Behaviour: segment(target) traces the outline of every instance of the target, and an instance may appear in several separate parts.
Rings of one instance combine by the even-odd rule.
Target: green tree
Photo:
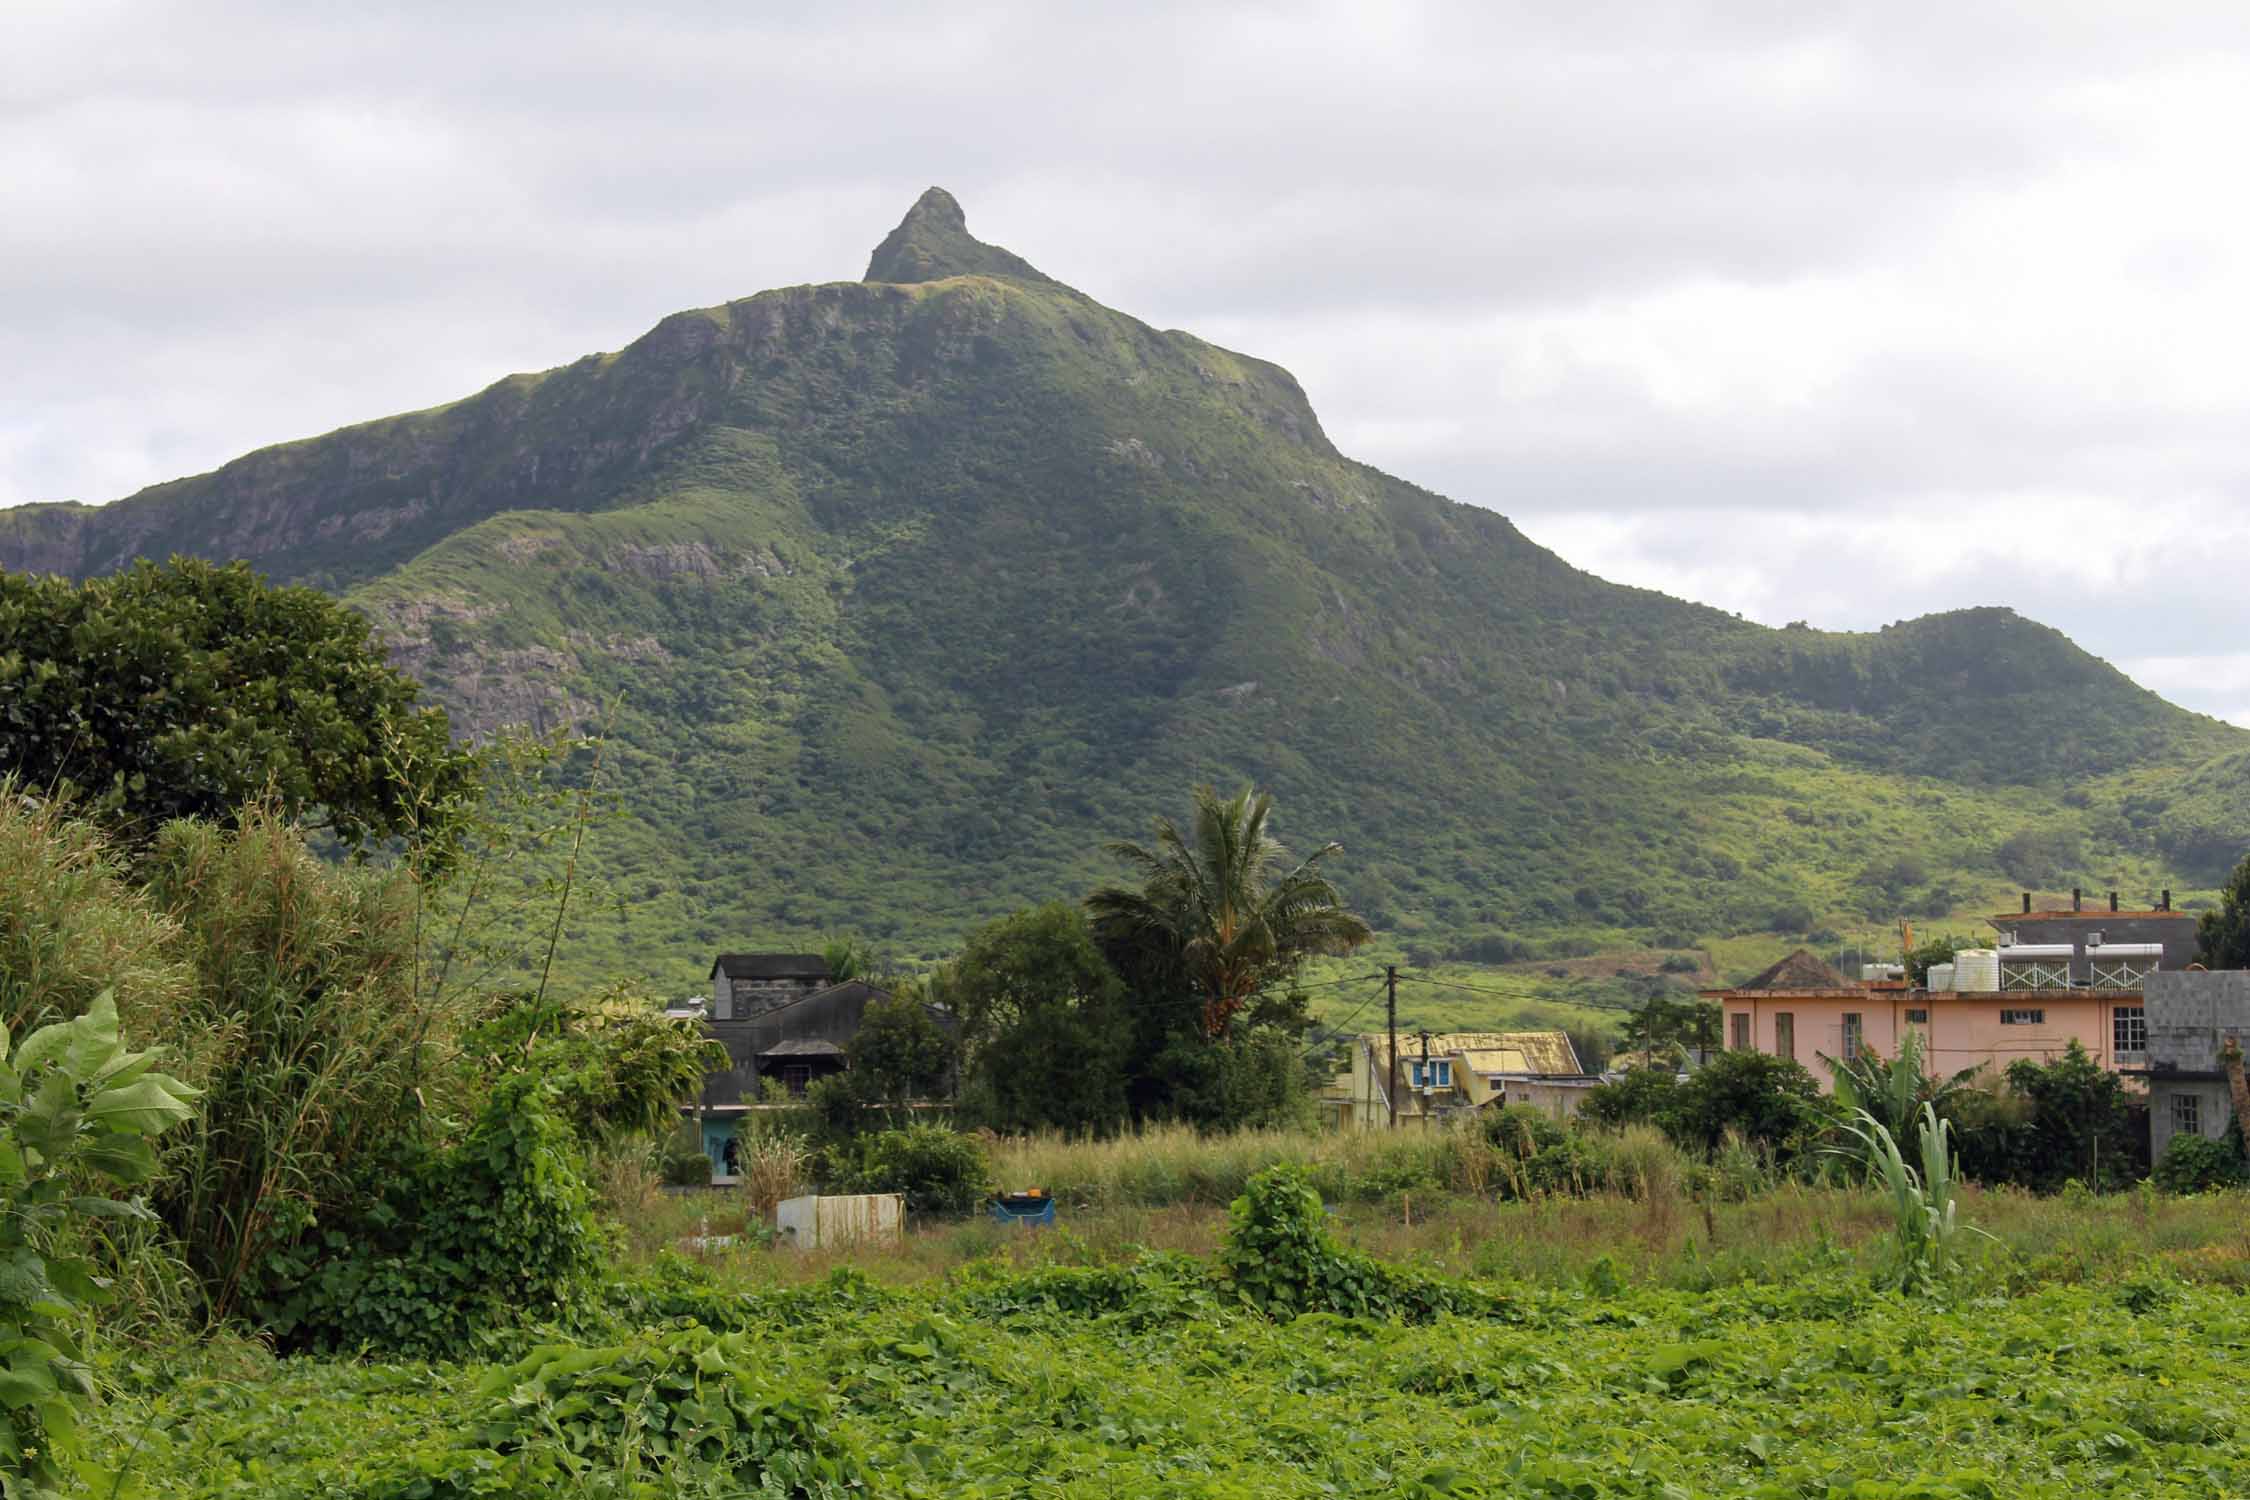
[[[2075,1038],[2061,1057],[2047,1064],[2021,1058],[2007,1067],[2009,1089],[2027,1100],[2031,1109],[2032,1143],[2023,1185],[2049,1191],[2074,1178],[2097,1190],[2127,1183],[2140,1176],[2139,1148],[2146,1139],[2131,1128],[2128,1102],[2119,1076],[2097,1065]]]
[[[0,573],[0,769],[34,790],[73,790],[108,824],[140,842],[171,818],[230,820],[251,800],[270,797],[291,818],[325,828],[350,847],[394,837],[441,838],[475,802],[479,781],[475,755],[453,745],[444,711],[417,704],[419,686],[390,666],[366,619],[315,589],[269,586],[246,566],[180,558],[77,584],[55,577]]]
[[[1332,842],[1296,863],[1268,831],[1272,797],[1249,787],[1223,801],[1211,785],[1195,788],[1192,829],[1184,833],[1170,818],[1158,818],[1153,848],[1122,841],[1108,846],[1109,852],[1133,866],[1142,878],[1140,888],[1103,887],[1087,898],[1086,906],[1104,950],[1131,974],[1195,996],[1202,1035],[1213,1040],[1227,1035],[1237,1014],[1267,988],[1293,975],[1310,955],[1347,953],[1372,936],[1367,923],[1343,907],[1339,892],[1318,867],[1342,846]]]
[[[849,1077],[868,1101],[889,1104],[941,1097],[954,1082],[961,1052],[954,1036],[940,1024],[917,993],[892,994],[871,1002],[865,1009],[860,1027],[848,1046]]]
[[[1663,1123],[1668,1132],[1682,1145],[1707,1151],[1716,1149],[1730,1129],[1781,1157],[1792,1154],[1802,1142],[1803,1132],[1824,1122],[1818,1083],[1800,1063],[1758,1052],[1727,1050],[1693,1072],[1677,1090]]]
[[[1625,1071],[1616,1081],[1591,1088],[1580,1106],[1579,1117],[1589,1123],[1612,1126],[1639,1122],[1661,1125],[1669,1119],[1681,1088],[1675,1073],[1670,1068],[1638,1067]]]
[[[1056,902],[1012,914],[977,929],[944,975],[944,991],[962,1021],[968,1068],[963,1101],[966,1114],[1002,1130],[1054,1129],[1106,1132],[1123,1122],[1127,1109],[1127,1068],[1132,1031],[1125,986],[1098,948],[1083,912],[1066,903]]]
[[[1629,1045],[1652,1054],[1683,1058],[1690,1049],[1716,1049],[1721,1031],[1721,1009],[1716,1003],[1692,998],[1675,1000],[1660,993],[1652,995],[1626,1017],[1623,1030]]]
[[[2198,924],[2200,961],[2212,969],[2234,969],[2250,967],[2250,856],[2246,856],[2236,867],[2221,893],[2220,905],[2201,914]]]
[[[514,1072],[527,1072],[548,1084],[550,1108],[589,1146],[659,1137],[678,1126],[681,1106],[694,1098],[709,1072],[730,1066],[725,1046],[707,1036],[697,1020],[667,1017],[657,1002],[620,985],[599,995],[565,1003],[521,993],[497,998],[492,1012],[464,1041],[493,1080]]]

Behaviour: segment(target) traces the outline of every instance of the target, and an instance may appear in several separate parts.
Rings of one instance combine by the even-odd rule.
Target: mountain
[[[1860,636],[1768,627],[1577,571],[1490,510],[1450,501],[1339,454],[1294,378],[1279,367],[1116,312],[970,235],[958,203],[932,188],[874,252],[864,281],[785,288],[666,318],[625,350],[502,381],[461,402],[275,447],[106,505],[0,510],[0,566],[88,575],[175,552],[250,559],[273,576],[338,591],[382,622],[395,653],[470,730],[613,719],[611,764],[626,810],[602,858],[623,912],[588,920],[578,951],[687,984],[719,946],[775,946],[848,929],[904,955],[939,952],[975,919],[1115,873],[1098,848],[1184,806],[1191,781],[1255,779],[1277,791],[1285,837],[1344,841],[1343,884],[1380,927],[1427,950],[1556,955],[1976,909],[2015,885],[2205,886],[2250,836],[2250,737],[2165,703],[2047,628],[1997,608],[1936,615]]]

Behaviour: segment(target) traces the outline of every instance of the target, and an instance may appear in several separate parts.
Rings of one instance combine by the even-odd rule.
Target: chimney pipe
[[[2171,910],[2171,890],[2167,888],[2162,891],[2159,909],[2167,912]]]
[[[2026,890],[2022,895],[2022,912],[2027,915],[2031,913],[2032,907],[2032,894]]]
[[[2073,911],[2078,912],[2083,910],[2082,899],[2083,893],[2081,888],[2075,887],[2072,889]]]
[[[2119,902],[2118,893],[2113,890],[2108,893],[2109,899],[2109,910],[2113,913],[2119,911]]]

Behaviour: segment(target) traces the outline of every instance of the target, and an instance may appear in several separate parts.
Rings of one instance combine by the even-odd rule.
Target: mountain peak
[[[921,195],[898,225],[874,251],[864,278],[866,282],[917,283],[964,275],[998,276],[1041,281],[1051,281],[1021,258],[1004,249],[981,242],[968,233],[964,212],[956,199],[942,187],[932,186]]]

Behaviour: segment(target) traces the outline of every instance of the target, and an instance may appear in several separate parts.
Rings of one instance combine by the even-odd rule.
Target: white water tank
[[[1956,964],[1950,962],[1931,964],[1928,969],[1925,989],[1932,991],[1951,991],[1955,989]]]
[[[1958,950],[1953,957],[1954,989],[1961,992],[1994,992],[2000,989],[1998,950],[1981,948]]]

